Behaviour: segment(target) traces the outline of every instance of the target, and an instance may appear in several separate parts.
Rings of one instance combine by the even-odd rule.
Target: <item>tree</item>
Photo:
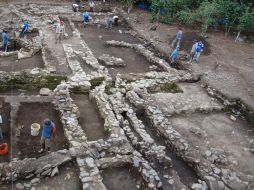
[[[253,9],[252,9],[249,7],[247,7],[245,11],[239,19],[239,24],[237,25],[238,33],[236,38],[235,41],[237,41],[240,36],[241,32],[244,30],[249,30],[254,29],[254,13]]]
[[[126,12],[130,13],[131,9],[132,10],[134,2],[135,4],[137,0],[121,0],[122,2],[127,4],[128,8],[128,11]]]
[[[203,34],[204,35],[207,31],[209,26],[216,23],[216,21],[218,17],[218,15],[217,2],[214,0],[211,2],[207,1],[209,0],[204,0],[206,1],[203,1],[197,10],[196,9],[195,16],[193,17],[197,18],[198,21],[201,22],[201,30]]]
[[[226,29],[225,33],[227,36],[233,26],[235,26],[235,22],[236,24],[238,22],[240,17],[244,11],[244,6],[240,4],[235,0],[218,0],[217,4],[218,8],[219,16],[220,14],[220,19],[224,19],[226,21],[225,24],[225,29]]]

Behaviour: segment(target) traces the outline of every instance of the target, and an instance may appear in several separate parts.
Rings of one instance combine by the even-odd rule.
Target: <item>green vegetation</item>
[[[60,76],[46,76],[34,77],[30,76],[25,73],[22,73],[22,74],[15,77],[10,78],[6,78],[0,81],[0,92],[4,92],[13,89],[33,90],[35,90],[43,88],[48,88],[52,90],[53,90],[57,87],[56,86],[60,84],[62,80],[66,80],[66,77]]]
[[[89,81],[91,84],[91,89],[94,89],[95,87],[100,85],[105,79],[105,77],[100,77],[92,79]]]
[[[71,93],[78,94],[89,94],[89,89],[85,88],[83,88],[80,86],[74,86],[71,90],[70,88]]]
[[[230,101],[233,103],[227,107],[226,110],[230,111],[234,110],[235,111],[239,111],[241,116],[243,116],[249,123],[254,124],[254,113],[252,109],[248,106],[243,103],[240,99],[235,99]]]
[[[156,93],[160,92],[167,93],[183,93],[183,91],[177,84],[173,83],[167,83],[163,84],[160,84],[152,86],[147,89],[149,93]]]
[[[234,31],[238,31],[237,39],[240,35],[241,32],[249,32],[254,31],[254,4],[253,0],[146,0],[147,3],[151,3],[152,14],[151,18],[151,22],[158,21],[169,24],[174,22],[178,22],[187,25],[192,25],[199,26],[204,35],[211,26],[216,27],[216,25],[220,24],[224,26],[226,36],[233,28]],[[160,13],[163,12],[163,14]]]

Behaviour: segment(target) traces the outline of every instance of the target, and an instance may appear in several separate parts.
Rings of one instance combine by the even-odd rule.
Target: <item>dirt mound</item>
[[[195,40],[202,41],[205,46],[203,53],[205,55],[209,55],[211,52],[210,45],[203,37],[199,35],[195,32],[185,32],[187,33],[183,33],[183,35],[181,43],[181,50],[183,50],[187,52],[190,52],[193,44],[194,39]]]

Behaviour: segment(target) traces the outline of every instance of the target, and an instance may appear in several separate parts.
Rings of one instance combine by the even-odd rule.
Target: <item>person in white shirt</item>
[[[79,5],[75,3],[73,5],[72,3],[72,8],[74,12],[78,12],[79,8]]]
[[[56,43],[55,41],[56,45],[58,40],[59,42],[60,43],[64,36],[65,32],[65,30],[64,21],[60,21],[60,24],[59,22],[56,28]]]
[[[113,20],[114,26],[118,26],[119,17],[115,15],[114,17],[113,15]]]
[[[94,8],[95,4],[92,0],[90,1],[89,2],[90,12],[94,12]]]
[[[195,41],[194,39],[193,44],[190,54],[190,59],[189,63],[192,63],[193,61],[196,49],[198,43],[196,39]]]

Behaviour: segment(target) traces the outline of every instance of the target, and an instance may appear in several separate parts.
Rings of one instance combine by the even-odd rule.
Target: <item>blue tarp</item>
[[[148,3],[139,2],[136,4],[138,8],[148,11],[151,11],[151,5],[152,4]]]
[[[151,11],[151,3],[147,3],[139,2],[136,4],[137,7],[143,10],[150,11]],[[165,13],[165,9],[161,8],[160,9],[160,15],[163,15]]]

